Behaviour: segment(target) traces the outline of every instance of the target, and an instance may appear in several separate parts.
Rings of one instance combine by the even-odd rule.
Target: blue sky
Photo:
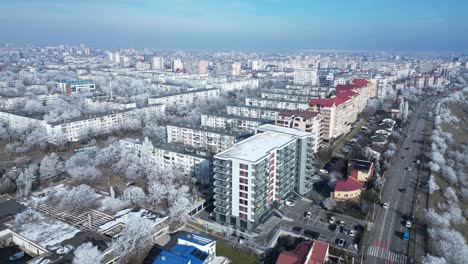
[[[0,43],[25,44],[53,44],[66,43],[71,44],[86,43],[94,47],[117,48],[121,47],[202,50],[249,50],[256,51],[323,49],[383,50],[410,51],[468,51],[468,1],[454,0],[298,0],[238,0],[234,1],[218,0],[52,0],[0,0]]]

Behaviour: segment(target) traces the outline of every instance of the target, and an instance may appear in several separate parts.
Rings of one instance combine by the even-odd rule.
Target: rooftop
[[[194,126],[189,124],[175,123],[174,124],[168,125],[166,126],[169,127],[177,127],[191,129],[197,131],[201,131],[205,132],[218,134],[227,135],[235,137],[240,137],[246,134],[244,133],[243,133],[226,129],[209,127],[205,126]]]
[[[232,119],[241,120],[252,121],[260,123],[273,123],[273,121],[264,119],[254,118],[239,116],[230,115],[218,113],[214,114],[202,114],[202,116],[210,116],[227,118]]]
[[[373,164],[372,162],[368,161],[354,159],[349,161],[349,165],[348,165],[351,169],[355,170],[364,171],[369,171]]]
[[[207,245],[211,243],[215,242],[215,240],[197,235],[192,233],[187,233],[189,234],[182,235],[177,238],[180,240],[184,240],[193,243],[203,246]]]
[[[212,157],[211,153],[212,152],[195,149],[185,145],[178,143],[169,143],[161,141],[155,140],[150,140],[154,148],[178,153],[186,155],[198,157],[207,159]],[[121,140],[134,144],[138,144],[141,145],[144,141],[144,137],[142,136],[140,137],[126,138]]]
[[[311,132],[307,132],[297,129],[291,128],[269,124],[265,124],[257,127],[257,131],[270,131],[277,132],[301,138],[304,137],[310,137],[314,135],[315,134]]]
[[[185,91],[183,92],[171,93],[159,96],[149,97],[150,98],[161,98],[173,96],[178,95],[184,94],[188,94],[202,92],[214,90],[218,90],[219,92],[219,88],[210,88],[206,89],[197,89]]]
[[[335,191],[346,192],[354,191],[363,189],[362,188],[362,183],[361,183],[356,179],[352,177],[349,177],[345,180],[338,180],[336,183],[335,187]]]
[[[269,154],[269,152],[277,148],[280,148],[290,143],[294,138],[293,136],[278,132],[270,131],[266,131],[266,132],[255,135],[241,142],[236,144],[231,148],[215,155],[215,158],[224,159],[238,159],[250,162],[256,162],[264,157]]]
[[[279,116],[289,116],[287,117],[295,116],[302,117],[308,119],[315,117],[321,113],[315,111],[299,110],[292,110],[290,111],[281,111],[279,114]]]

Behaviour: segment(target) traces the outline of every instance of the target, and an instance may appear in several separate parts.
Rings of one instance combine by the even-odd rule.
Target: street
[[[414,162],[417,160],[421,160],[424,132],[427,120],[427,101],[421,101],[417,106],[408,124],[407,137],[403,136],[402,142],[391,162],[385,176],[385,185],[381,197],[381,203],[388,203],[388,209],[381,207],[376,208],[374,223],[366,239],[363,250],[365,256],[365,263],[410,263],[408,256],[408,241],[404,241],[402,238],[404,232],[409,231],[410,235],[410,240],[414,232],[413,228],[408,228],[404,226],[404,221],[412,216],[411,212],[414,192],[417,180],[419,165]],[[423,247],[424,241],[420,240],[418,247]],[[418,229],[418,232],[423,232],[423,229]],[[419,254],[424,254],[424,252],[419,251]]]

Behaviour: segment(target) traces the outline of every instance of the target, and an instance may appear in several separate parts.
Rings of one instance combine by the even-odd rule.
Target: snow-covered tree
[[[125,264],[129,259],[139,254],[142,254],[142,251],[150,242],[151,237],[154,233],[154,223],[150,220],[142,218],[136,218],[135,220],[130,222],[126,225],[121,233],[117,238],[113,239],[109,245],[110,248],[113,248],[114,252],[120,256],[120,261]]]
[[[429,255],[427,255],[422,257],[421,262],[423,264],[447,264],[446,260],[445,259],[441,257],[437,257]]]
[[[435,180],[434,174],[433,176],[432,173],[428,182],[429,193],[432,194],[436,191],[440,189],[440,188],[437,184]]]
[[[56,203],[58,207],[65,210],[74,211],[82,211],[96,207],[97,207],[98,203],[97,197],[95,191],[89,186],[83,184],[68,190],[63,190],[59,192],[54,194],[50,197],[51,203]]]
[[[55,178],[61,175],[65,170],[62,162],[56,153],[51,153],[43,158],[40,165],[40,169],[39,170],[41,179],[50,179]]]
[[[145,193],[142,188],[134,186],[129,186],[131,187],[128,187],[123,191],[122,198],[125,202],[126,201],[139,205],[141,205],[145,203],[146,196]]]
[[[103,257],[102,253],[98,250],[97,246],[93,246],[93,245],[90,241],[79,246],[74,252],[73,264],[91,264],[100,263],[103,258]]]
[[[28,167],[24,170],[26,171],[21,172],[19,176],[16,180],[17,189],[17,193],[19,197],[26,197],[30,195],[33,187],[33,184],[36,180],[36,176],[35,172],[33,168]]]

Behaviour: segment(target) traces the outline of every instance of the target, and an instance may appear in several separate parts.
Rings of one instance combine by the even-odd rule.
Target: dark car
[[[328,227],[329,230],[333,232],[335,232],[337,228],[337,225],[335,224],[330,224]]]
[[[316,240],[317,239],[320,237],[320,233],[310,230],[305,230],[303,233],[305,236]]]
[[[297,226],[296,226],[292,228],[293,231],[297,233],[301,233],[302,229],[301,227]]]

